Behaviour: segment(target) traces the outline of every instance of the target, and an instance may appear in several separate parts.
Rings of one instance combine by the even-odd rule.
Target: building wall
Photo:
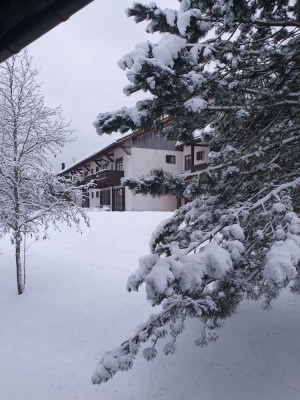
[[[194,165],[198,165],[207,163],[208,161],[208,155],[210,151],[209,147],[208,146],[204,146],[196,145],[194,147]],[[199,151],[203,151],[203,160],[197,160],[196,153]]]
[[[132,148],[132,173],[131,177],[136,178],[149,173],[151,169],[157,168],[161,168],[166,171],[176,174],[182,173],[182,152],[180,151],[147,149],[139,148]],[[173,164],[166,163],[166,155],[174,155],[177,163]]]
[[[136,178],[149,173],[153,168],[161,168],[169,172],[176,174],[182,173],[182,152],[173,150],[159,150],[139,148],[132,148],[131,168],[132,168],[131,174],[125,174],[126,177],[129,176]],[[150,196],[137,195],[133,196],[129,189],[125,201],[126,210],[139,211],[151,210],[154,211],[171,211],[176,209],[177,205],[177,200],[175,196],[165,196],[158,198],[154,198]],[[166,155],[174,155],[176,163],[172,164],[166,163]],[[126,205],[126,200],[130,198],[131,196],[132,205],[129,209],[130,203]]]
[[[121,148],[116,148],[114,151],[114,160],[121,158],[123,158],[123,164],[124,172],[124,176],[129,176],[127,175],[131,173],[131,156],[126,154],[124,150]]]
[[[145,196],[139,194],[134,196],[133,195],[132,204],[132,211],[174,211],[177,207],[177,200],[175,196],[167,195],[169,196],[163,196],[159,198],[154,198],[149,195]],[[127,206],[125,202],[125,207]],[[128,209],[126,208],[126,212]]]
[[[132,211],[133,209],[133,198],[134,198],[133,194],[128,187],[125,187],[125,210],[128,211]]]
[[[99,192],[99,189],[89,189],[89,193],[90,205],[88,205],[92,208],[94,208],[100,205],[100,197],[96,197],[96,192]],[[92,194],[93,192],[93,196],[92,198]]]

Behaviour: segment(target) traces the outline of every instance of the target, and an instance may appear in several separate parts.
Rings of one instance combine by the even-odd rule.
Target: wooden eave
[[[0,2],[0,63],[15,54],[34,41],[61,23],[69,19],[75,13],[93,1],[94,0],[5,0]]]

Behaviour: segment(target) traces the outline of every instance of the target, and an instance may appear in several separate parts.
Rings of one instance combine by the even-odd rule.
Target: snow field
[[[62,227],[62,231],[50,232],[51,239],[32,245],[28,251],[27,266],[27,286],[23,296],[16,296],[16,289],[13,249],[7,237],[0,241],[0,363],[0,400],[100,400],[162,399],[171,400],[299,400],[300,394],[299,298],[286,292],[269,312],[261,311],[259,303],[244,303],[241,310],[221,328],[219,341],[203,349],[194,346],[193,340],[200,331],[199,321],[191,321],[178,341],[178,351],[172,356],[158,355],[154,361],[149,363],[139,356],[132,371],[117,374],[113,380],[99,387],[90,384],[90,379],[102,352],[112,349],[133,333],[135,327],[154,311],[146,301],[144,289],[139,293],[127,293],[125,289],[127,278],[138,267],[138,258],[147,253],[151,232],[162,219],[169,217],[171,213],[153,212],[126,212],[122,213],[90,212],[91,228],[82,225],[83,234],[77,234],[75,228]]]

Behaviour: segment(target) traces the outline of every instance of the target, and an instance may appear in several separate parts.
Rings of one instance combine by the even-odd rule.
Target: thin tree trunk
[[[18,293],[19,295],[23,293],[25,287],[24,286],[24,272],[22,267],[21,256],[21,243],[22,239],[21,234],[20,232],[17,232],[15,236],[15,250],[16,264],[17,284]]]
[[[24,232],[24,236],[23,243],[24,241],[23,248],[23,272],[24,270],[23,275],[24,273],[23,284],[25,290],[26,280],[26,235]]]

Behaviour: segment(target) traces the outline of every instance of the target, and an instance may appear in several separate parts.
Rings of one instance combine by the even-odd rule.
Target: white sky
[[[134,105],[138,95],[127,97],[123,94],[123,87],[127,84],[126,73],[117,66],[117,62],[122,55],[133,49],[136,44],[148,40],[156,42],[159,35],[151,36],[145,32],[146,23],[136,24],[132,18],[126,18],[125,9],[133,4],[133,0],[114,0],[110,1],[96,0],[73,16],[66,22],[61,24],[33,43],[28,48],[30,53],[34,58],[35,63],[40,67],[40,80],[43,84],[43,89],[46,104],[51,107],[62,105],[64,118],[71,123],[71,128],[75,130],[76,142],[65,147],[55,160],[55,167],[59,169],[63,161],[67,165],[100,147],[111,138],[107,136],[98,136],[92,124],[99,112],[112,111],[121,107]],[[176,0],[160,0],[156,2],[163,8],[175,8],[178,4]]]

